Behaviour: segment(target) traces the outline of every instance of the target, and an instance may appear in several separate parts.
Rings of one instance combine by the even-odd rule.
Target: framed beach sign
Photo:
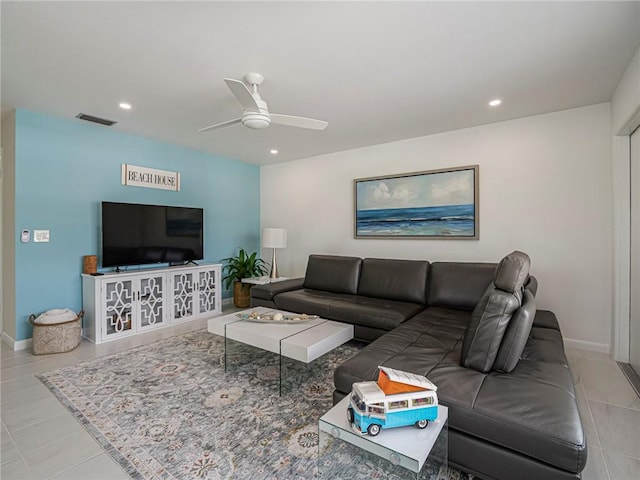
[[[475,240],[479,238],[479,165],[469,166],[354,180],[355,214],[355,238],[405,238],[428,239],[468,239]]]

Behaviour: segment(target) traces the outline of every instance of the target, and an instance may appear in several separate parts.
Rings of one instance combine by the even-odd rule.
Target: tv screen
[[[107,202],[102,202],[101,210],[102,216],[102,266],[106,267],[160,263],[185,263],[190,261],[203,259],[203,208],[198,208]]]

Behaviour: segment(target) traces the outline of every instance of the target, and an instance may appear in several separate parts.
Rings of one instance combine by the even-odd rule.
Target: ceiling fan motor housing
[[[271,123],[271,118],[268,111],[268,107],[266,102],[259,98],[259,94],[255,93],[258,98],[254,98],[259,111],[249,110],[244,110],[242,117],[242,124],[247,127],[254,129],[260,129],[268,127]]]
[[[242,124],[247,127],[254,129],[260,129],[268,127],[271,123],[271,119],[268,114],[246,111],[242,117]]]

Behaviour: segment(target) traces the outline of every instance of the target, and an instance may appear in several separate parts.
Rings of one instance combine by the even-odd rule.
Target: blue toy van
[[[425,428],[429,421],[436,420],[438,413],[437,387],[425,377],[380,366],[378,381],[360,382],[354,383],[347,411],[347,417],[353,428],[362,434],[377,435],[381,429],[413,425],[419,428]]]

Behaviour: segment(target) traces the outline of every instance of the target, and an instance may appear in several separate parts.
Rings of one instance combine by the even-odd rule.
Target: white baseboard
[[[608,344],[579,340],[564,338],[564,346],[568,348],[573,348],[586,350],[598,352],[608,354],[610,354],[610,345]]]
[[[27,349],[31,348],[32,342],[32,338],[29,339],[17,341],[7,334],[4,331],[1,336],[2,341],[9,345],[11,349],[15,351]]]

